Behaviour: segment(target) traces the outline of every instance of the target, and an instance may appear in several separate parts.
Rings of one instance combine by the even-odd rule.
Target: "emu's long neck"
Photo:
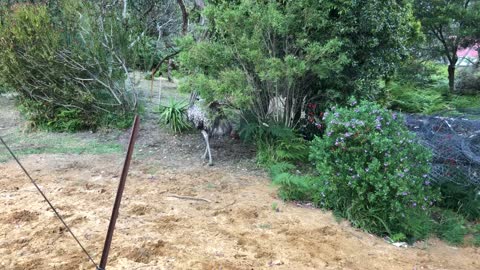
[[[193,91],[190,96],[189,103],[189,107],[192,107],[194,104],[198,99],[199,95],[197,91]]]

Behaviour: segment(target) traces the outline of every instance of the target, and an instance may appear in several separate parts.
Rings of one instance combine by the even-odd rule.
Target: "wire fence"
[[[480,110],[471,112],[460,116],[452,117],[413,115],[405,115],[406,124],[409,129],[417,134],[422,144],[430,148],[433,152],[432,167],[430,175],[431,181],[441,184],[445,182],[452,182],[458,185],[469,187],[480,187],[480,119]]]

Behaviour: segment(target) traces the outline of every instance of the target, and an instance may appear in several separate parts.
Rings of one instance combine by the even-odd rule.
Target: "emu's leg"
[[[209,161],[208,165],[209,164],[211,166],[213,165],[213,161],[212,159],[210,147],[209,142],[209,138],[208,133],[204,130],[201,131],[206,143],[206,151],[208,151]]]
[[[209,148],[205,147],[205,151],[203,155],[202,154],[202,159],[206,159],[208,153],[208,149]]]

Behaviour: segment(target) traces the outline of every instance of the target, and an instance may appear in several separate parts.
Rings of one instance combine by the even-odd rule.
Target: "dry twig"
[[[202,201],[206,202],[211,203],[211,201],[207,199],[194,197],[185,196],[181,196],[173,194],[166,196],[169,197],[173,197],[179,199],[189,200]]]

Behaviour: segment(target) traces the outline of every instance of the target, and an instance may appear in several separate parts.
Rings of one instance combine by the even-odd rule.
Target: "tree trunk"
[[[180,7],[182,14],[182,22],[183,20],[182,29],[182,34],[185,35],[186,35],[188,28],[188,14],[185,6],[183,0],[177,0],[178,3]]]
[[[455,91],[455,64],[450,63],[448,67],[448,72],[449,88],[449,92],[452,93]]]
[[[173,82],[172,76],[171,74],[172,70],[174,63],[173,65],[173,60],[171,58],[168,60],[167,73],[167,78],[169,82]]]

